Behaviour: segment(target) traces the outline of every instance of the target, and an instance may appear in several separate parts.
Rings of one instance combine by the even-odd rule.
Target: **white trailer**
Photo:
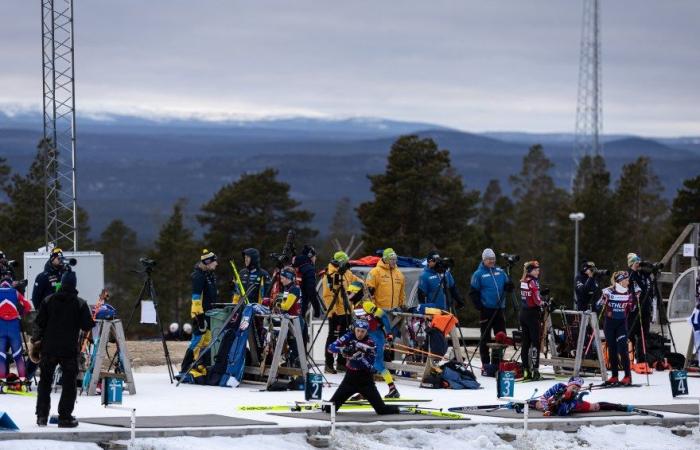
[[[71,268],[76,273],[77,281],[77,289],[81,298],[85,299],[90,304],[95,304],[104,286],[104,257],[100,252],[88,251],[82,251],[74,252],[64,251],[63,253],[65,258],[76,258],[77,264]],[[42,272],[49,258],[49,254],[44,252],[24,252],[24,276],[28,281],[26,293],[27,298],[31,298],[32,291],[34,287],[34,283],[36,276]]]

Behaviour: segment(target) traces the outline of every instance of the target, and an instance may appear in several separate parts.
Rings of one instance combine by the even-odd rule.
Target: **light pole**
[[[579,222],[586,218],[584,212],[574,212],[569,214],[569,219],[575,222],[575,240],[574,273],[574,288],[575,286],[575,280],[577,276],[578,272],[579,260]]]

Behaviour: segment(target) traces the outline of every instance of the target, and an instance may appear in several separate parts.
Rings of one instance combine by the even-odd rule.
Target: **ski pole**
[[[394,345],[398,347],[402,347],[407,350],[403,350],[400,348],[394,348],[395,351],[406,354],[420,354],[425,355],[431,357],[443,359],[448,359],[443,355],[439,355],[425,351],[406,346],[401,344],[395,343]],[[384,349],[389,349],[392,347],[385,345]]]
[[[637,300],[639,312],[638,314],[639,320],[640,332],[642,340],[642,347],[644,355],[644,368],[647,382],[647,386],[651,385],[649,384],[649,367],[647,361],[648,359],[646,349],[644,330],[642,316],[641,304],[638,296]]]

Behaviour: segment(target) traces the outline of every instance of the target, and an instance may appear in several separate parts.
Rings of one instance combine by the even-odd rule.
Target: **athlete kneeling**
[[[378,391],[373,376],[376,353],[376,346],[373,340],[368,336],[369,324],[366,320],[359,319],[355,321],[353,331],[349,331],[327,347],[328,351],[334,354],[340,353],[346,358],[346,374],[330,401],[335,403],[336,412],[352,395],[359,393],[367,400],[378,414],[396,414],[400,412],[398,407],[385,404]],[[328,412],[331,408],[324,405],[324,410]]]

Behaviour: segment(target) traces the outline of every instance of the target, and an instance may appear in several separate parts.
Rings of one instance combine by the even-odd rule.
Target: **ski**
[[[448,408],[449,411],[454,412],[459,412],[468,414],[471,411],[480,411],[478,410],[494,411],[500,409],[516,409],[523,406],[525,402],[510,402],[506,403],[481,405],[466,406],[458,407],[454,407]]]
[[[537,380],[520,378],[515,380],[516,383],[525,383],[541,381],[553,381],[557,379],[558,378],[550,377],[543,377]],[[563,379],[565,378],[561,378],[559,379]]]
[[[663,418],[666,417],[662,414],[644,409],[636,408],[632,408],[631,412],[638,413],[636,414],[651,416],[659,418]]]
[[[0,394],[5,394],[23,396],[32,397],[36,397],[36,392],[31,391],[28,382],[14,383],[7,383],[3,381],[0,381]],[[21,387],[20,390],[12,389],[11,386],[15,386],[20,383]]]
[[[599,384],[596,384],[592,385],[587,389],[592,390],[604,389],[619,388],[623,388],[640,387],[644,385],[640,384],[635,384],[625,385],[618,383],[612,384],[608,384],[603,383]]]
[[[447,419],[467,419],[463,415],[453,412],[447,412],[440,409],[428,409],[417,407],[412,406],[400,409],[400,414],[426,415],[430,416],[441,417]]]
[[[384,403],[405,402],[416,403],[427,402],[431,402],[433,399],[424,399],[404,398],[398,397],[400,398],[383,398]],[[349,400],[345,402],[346,405],[355,404],[368,404],[368,400]]]

